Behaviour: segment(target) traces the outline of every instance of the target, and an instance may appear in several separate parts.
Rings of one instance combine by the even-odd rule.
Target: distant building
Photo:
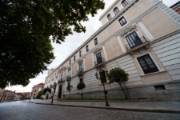
[[[38,84],[34,86],[33,86],[31,95],[32,95],[33,98],[37,97],[39,91],[41,91],[44,87],[44,83],[40,83]]]
[[[0,102],[11,101],[15,100],[16,95],[15,91],[5,90],[0,89]]]
[[[24,92],[22,93],[16,93],[16,100],[21,100],[30,99],[31,97],[31,92]]]
[[[0,88],[0,103],[1,101],[1,100],[3,96],[4,90]]]
[[[177,12],[179,15],[180,13],[180,1],[171,6],[171,8]]]

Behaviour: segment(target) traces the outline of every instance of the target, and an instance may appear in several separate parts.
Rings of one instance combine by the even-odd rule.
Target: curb
[[[72,105],[58,104],[45,103],[33,102],[31,100],[31,103],[43,105],[59,106],[69,107],[73,107],[88,108],[100,109],[113,110],[118,110],[129,111],[142,112],[146,112],[161,113],[173,113],[175,114],[180,113],[180,110],[173,110],[159,109],[152,109],[148,108],[150,109],[144,108],[122,108],[108,107],[94,106],[79,105]]]

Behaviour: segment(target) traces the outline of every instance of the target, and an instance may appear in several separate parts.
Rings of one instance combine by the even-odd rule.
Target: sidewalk
[[[50,100],[31,100],[32,103],[40,104],[51,105],[65,106],[76,107],[94,108],[101,109],[108,109],[119,110],[134,111],[149,112],[153,112],[170,113],[180,113],[180,102],[176,102],[172,101],[168,102],[114,102],[110,101],[110,106],[108,107],[106,107],[104,102],[89,102],[81,101],[77,102],[71,101],[54,101],[54,105],[53,103],[52,105]]]

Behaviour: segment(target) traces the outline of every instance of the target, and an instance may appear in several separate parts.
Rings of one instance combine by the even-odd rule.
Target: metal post
[[[104,94],[105,100],[105,104],[106,106],[110,106],[109,103],[107,96],[108,92],[105,87],[105,85],[106,84],[102,83],[103,84]]]

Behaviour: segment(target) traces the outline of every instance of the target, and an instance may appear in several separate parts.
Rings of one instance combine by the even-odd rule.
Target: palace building
[[[180,15],[168,7],[158,0],[116,0],[99,19],[102,23],[102,27],[101,27],[63,62],[57,68],[50,71],[45,81],[45,87],[55,88],[55,98],[60,99],[81,99],[80,95],[81,91],[77,89],[77,85],[83,80],[85,87],[83,90],[84,95],[84,99],[104,99],[104,89],[100,79],[104,78],[106,82],[105,87],[108,92],[108,97],[111,99],[123,99],[123,94],[121,89],[117,83],[109,83],[108,77],[108,73],[111,69],[119,67],[127,72],[129,76],[126,85],[131,99],[175,100],[180,99],[180,26]]]

